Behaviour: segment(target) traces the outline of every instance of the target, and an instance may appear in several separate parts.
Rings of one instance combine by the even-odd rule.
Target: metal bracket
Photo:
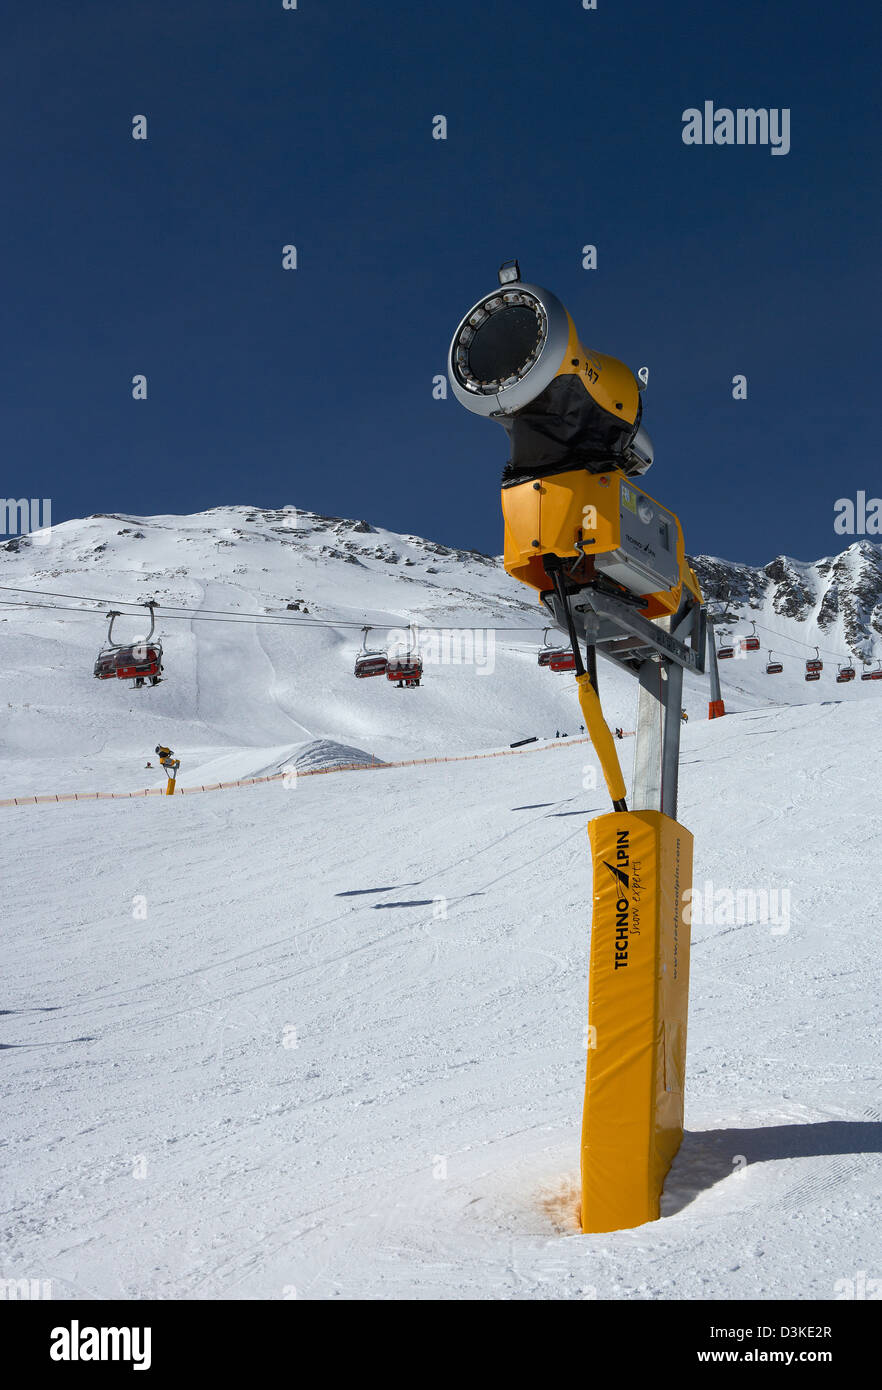
[[[596,644],[597,653],[638,677],[643,662],[649,658],[666,659],[686,669],[700,673],[705,671],[706,614],[702,605],[689,595],[673,618],[650,620],[625,601],[598,589],[583,589],[569,599],[577,626],[583,628],[588,644]],[[556,595],[549,593],[542,597],[559,630],[567,631],[566,617]]]
[[[568,597],[576,625],[582,629],[586,641],[597,653],[639,679],[638,712],[632,785],[628,799],[631,810],[657,810],[673,819],[677,819],[679,756],[683,675],[685,669],[703,674],[706,668],[707,616],[704,606],[687,593],[676,615],[650,621],[631,604],[600,589],[586,588]],[[567,630],[566,618],[557,594],[545,594],[542,599],[560,629]]]

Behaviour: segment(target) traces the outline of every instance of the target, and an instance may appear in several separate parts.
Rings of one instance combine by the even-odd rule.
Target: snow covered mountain
[[[800,625],[789,630],[802,641],[841,651],[844,660],[848,655],[868,663],[878,657],[882,635],[882,546],[861,539],[836,556],[808,564],[781,555],[760,569],[699,555],[692,562],[706,598],[716,600],[719,612],[718,627],[756,618],[759,635],[784,635],[789,629],[780,620]]]
[[[577,731],[574,679],[537,667],[545,615],[528,591],[505,574],[499,559],[371,525],[297,510],[223,506],[191,517],[99,515],[58,525],[47,535],[15,538],[0,546],[0,704],[6,714],[0,734],[6,794],[66,789],[66,782],[107,790],[141,786],[145,755],[160,741],[186,750],[184,777],[200,781],[264,773],[300,761],[351,759],[353,749],[386,760],[505,746],[520,737]],[[719,625],[739,633],[755,620],[764,651],[720,668],[730,710],[880,697],[880,683],[834,684],[837,660],[882,657],[882,551],[861,541],[837,557],[808,565],[780,557],[761,570],[700,556],[694,562],[707,597],[725,600]],[[91,668],[105,633],[107,608],[123,609],[116,636],[136,638],[146,627],[136,605],[158,600],[167,678],[156,689],[133,691],[127,683],[94,681]],[[415,624],[425,651],[426,673],[421,689],[401,692],[385,680],[354,681],[352,667],[365,623],[373,646]],[[635,695],[627,677],[605,664],[602,668],[604,706],[610,722],[633,728]],[[691,715],[706,715],[707,679],[689,678],[683,700]],[[825,659],[825,679],[813,686],[803,681],[804,661],[816,643]],[[767,647],[786,665],[782,676],[765,676]]]
[[[35,590],[32,594],[0,591],[0,698],[5,784],[56,786],[40,759],[70,767],[71,751],[79,753],[80,776],[99,789],[142,785],[143,756],[159,741],[186,750],[185,770],[201,781],[267,771],[317,745],[343,744],[388,759],[506,744],[519,737],[571,729],[575,712],[571,681],[555,682],[535,665],[544,616],[494,559],[370,525],[295,511],[228,507],[189,517],[97,516],[56,526],[43,545],[38,538],[15,539],[0,550],[0,585]],[[96,682],[91,668],[106,631],[107,608],[122,609],[115,636],[134,639],[145,632],[145,615],[134,607],[150,597],[159,603],[166,680],[154,689],[135,691],[126,682]],[[355,681],[352,669],[366,623],[373,645],[385,646],[390,630],[401,633],[414,622],[422,635],[448,633],[419,690],[401,691],[384,679]]]

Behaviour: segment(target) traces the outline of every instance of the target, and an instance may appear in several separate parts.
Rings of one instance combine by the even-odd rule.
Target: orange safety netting
[[[344,764],[331,767],[301,771],[291,770],[270,775],[188,787],[178,787],[175,794],[182,795],[228,789],[281,781],[288,777],[302,778],[339,772],[367,771],[467,761],[541,751],[591,742],[588,736],[551,742],[538,748],[505,749],[487,753],[361,764]],[[72,792],[0,799],[0,807],[109,799],[126,799],[167,795],[165,786],[126,792]],[[625,731],[627,737],[634,731]]]

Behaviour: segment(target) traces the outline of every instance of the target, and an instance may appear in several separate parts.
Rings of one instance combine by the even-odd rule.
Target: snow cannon
[[[641,425],[641,390],[648,372],[637,377],[619,360],[585,349],[563,304],[545,289],[521,281],[518,262],[507,262],[499,269],[499,288],[482,298],[460,322],[449,350],[448,371],[455,397],[470,411],[501,423],[512,451],[502,477],[506,572],[535,590],[553,625],[567,636],[576,695],[614,809],[589,823],[593,881],[589,984],[589,1044],[582,1134],[581,1229],[592,1234],[630,1228],[658,1219],[664,1182],[683,1135],[689,961],[692,834],[676,820],[683,675],[706,670],[707,619],[698,582],[688,562],[680,520],[634,482],[652,464],[653,448]],[[632,780],[628,789],[599,696],[598,656],[635,676],[639,691]]]
[[[504,562],[507,573],[536,590],[549,608],[556,587],[555,572],[565,568],[567,590],[596,589],[624,599],[649,619],[677,614],[686,595],[701,604],[699,584],[686,559],[683,532],[678,518],[631,480],[647,471],[653,461],[653,447],[641,424],[643,381],[619,360],[584,348],[564,304],[546,289],[521,282],[517,261],[499,269],[500,288],[480,300],[459,323],[449,351],[448,372],[455,397],[471,412],[499,421],[509,436],[512,454],[503,472]]]
[[[499,288],[481,298],[462,319],[453,337],[448,357],[448,375],[456,398],[471,412],[500,422],[509,437],[512,452],[503,477],[508,483],[577,467],[596,473],[618,468],[630,477],[642,474],[652,465],[653,444],[641,424],[643,383],[622,361],[583,347],[572,319],[561,301],[546,289],[521,281],[517,261],[504,263],[499,272]]]

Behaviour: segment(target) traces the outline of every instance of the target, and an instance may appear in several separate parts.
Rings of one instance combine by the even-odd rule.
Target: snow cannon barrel
[[[502,507],[505,524],[504,565],[510,575],[536,590],[546,604],[555,589],[554,573],[565,567],[567,592],[604,587],[607,593],[641,599],[641,615],[650,619],[675,615],[687,593],[700,605],[700,589],[686,557],[682,529],[676,516],[630,480],[646,472],[653,461],[653,446],[641,424],[643,381],[619,360],[584,348],[566,308],[549,290],[521,281],[517,261],[501,266],[498,289],[484,296],[460,321],[450,346],[447,370],[455,397],[471,412],[499,422],[508,434],[512,453],[502,477]]]
[[[503,475],[505,482],[516,482],[569,468],[584,468],[597,474],[615,468],[632,477],[646,472],[653,460],[652,443],[641,425],[643,384],[621,360],[583,348],[569,313],[557,297],[544,288],[521,281],[517,261],[500,268],[498,289],[482,297],[461,320],[453,337],[448,356],[448,375],[456,399],[471,412],[499,421],[508,435],[512,453]]]

